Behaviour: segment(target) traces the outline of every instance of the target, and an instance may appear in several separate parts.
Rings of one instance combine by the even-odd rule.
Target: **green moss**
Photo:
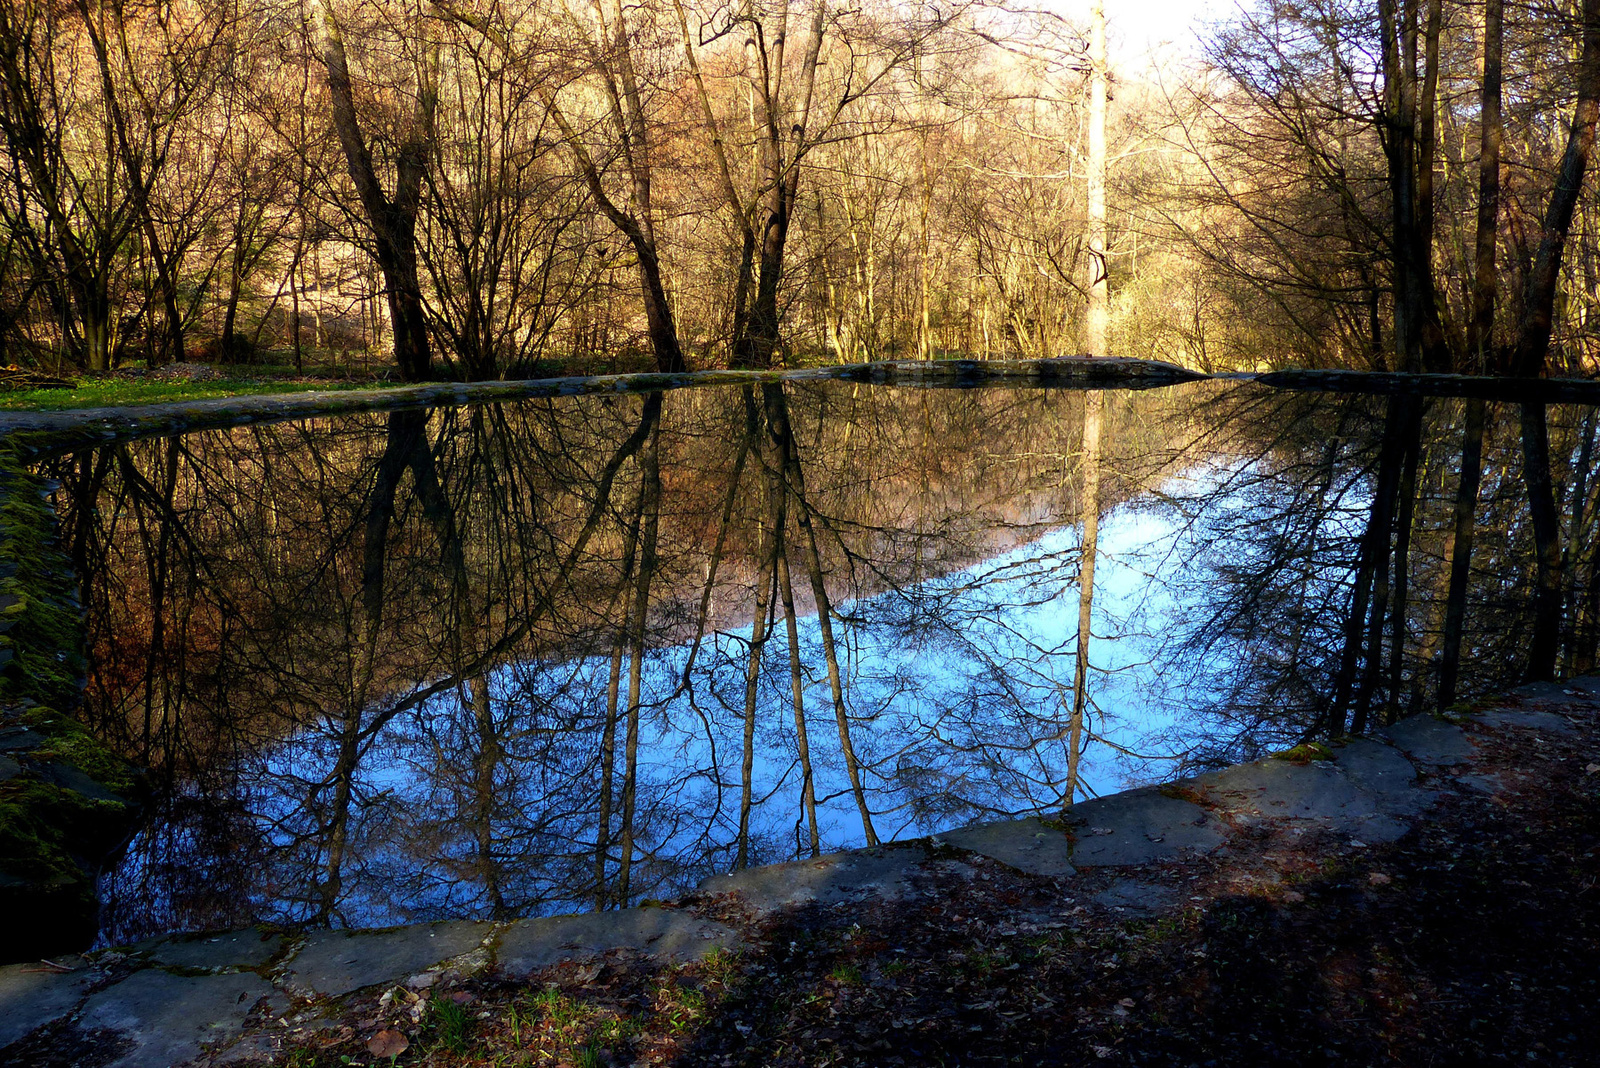
[[[22,714],[22,722],[48,738],[46,744],[33,755],[39,760],[54,760],[73,765],[113,792],[127,794],[133,790],[135,783],[134,771],[125,761],[96,739],[79,723],[57,713],[45,706],[35,706]]]
[[[1334,753],[1327,745],[1319,742],[1307,742],[1296,746],[1289,750],[1274,754],[1272,758],[1286,760],[1292,763],[1304,765],[1314,761],[1334,760]]]
[[[0,637],[0,672],[0,699],[8,703],[32,702],[66,708],[76,704],[85,663],[75,578],[68,560],[55,543],[55,516],[45,497],[46,486],[9,450],[0,448],[0,561],[11,573],[0,578],[0,621],[8,625]]]
[[[28,882],[65,885],[89,880],[75,855],[87,852],[103,852],[120,832],[126,818],[126,806],[115,802],[93,800],[70,790],[35,780],[16,778],[0,784],[0,872]]]

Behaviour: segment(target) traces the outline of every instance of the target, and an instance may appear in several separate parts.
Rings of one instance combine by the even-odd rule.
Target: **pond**
[[[267,921],[356,926],[609,908],[685,891],[707,874],[1025,814],[1059,816],[1069,801],[1191,773],[1454,702],[1523,680],[1591,671],[1600,630],[1595,408],[1394,395],[1321,394],[1217,380],[1143,391],[1048,388],[933,389],[818,381],[559,398],[302,419],[84,449],[42,460],[87,610],[87,724],[150,774],[143,823],[102,885],[104,942]]]

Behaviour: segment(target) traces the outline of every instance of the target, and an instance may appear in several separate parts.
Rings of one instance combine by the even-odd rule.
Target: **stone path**
[[[1151,789],[1135,790],[1081,804],[1066,823],[1025,819],[954,831],[940,836],[710,878],[685,902],[606,913],[497,923],[454,921],[377,931],[245,931],[203,936],[176,936],[59,963],[0,968],[0,1064],[25,1064],[29,1048],[76,1043],[97,1051],[89,1064],[119,1068],[170,1068],[186,1064],[259,1063],[269,1059],[285,1037],[333,1018],[342,998],[398,987],[416,991],[471,975],[528,981],[550,966],[618,953],[669,964],[741,946],[741,932],[706,913],[754,917],[817,902],[847,916],[853,903],[912,896],[930,873],[972,867],[976,855],[1066,886],[1103,868],[1111,880],[1089,898],[1100,908],[1145,915],[1179,907],[1180,895],[1157,878],[1164,863],[1207,854],[1225,863],[1235,848],[1258,833],[1334,835],[1352,846],[1395,841],[1426,816],[1443,791],[1456,786],[1496,794],[1509,788],[1499,778],[1474,771],[1475,738],[1511,731],[1557,736],[1587,728],[1567,712],[1600,713],[1600,677],[1560,685],[1524,687],[1501,705],[1455,723],[1423,715],[1328,750],[1302,750],[1303,761],[1275,757]]]

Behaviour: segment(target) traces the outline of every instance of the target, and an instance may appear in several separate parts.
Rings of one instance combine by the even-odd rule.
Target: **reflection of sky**
[[[840,662],[855,748],[867,767],[866,794],[881,839],[905,838],[1023,813],[1054,814],[1061,806],[1079,605],[1077,528],[1063,528],[961,572],[835,606]],[[483,911],[482,888],[472,867],[471,716],[454,694],[435,699],[382,730],[358,769],[355,861],[346,875],[344,922],[363,925]],[[594,659],[506,666],[490,678],[505,758],[496,767],[492,833],[512,900],[537,901],[544,911],[580,906],[571,887],[591,866],[598,740],[609,662]],[[709,872],[728,868],[737,833],[748,629],[707,637],[685,688],[680,685],[688,646],[654,650],[644,664],[639,778],[642,852],[651,856],[636,876],[651,897],[685,888]],[[1091,742],[1080,770],[1086,792],[1096,794],[1167,777],[1171,762],[1133,759],[1172,723],[1150,662],[1171,603],[1150,578],[1175,533],[1164,517],[1119,507],[1100,524],[1089,682]],[[764,863],[806,852],[786,632],[780,617],[765,647],[758,701],[751,826],[755,857]],[[798,621],[806,714],[823,851],[861,845],[865,837],[843,763],[817,619]],[[274,841],[309,872],[317,862],[289,840],[305,830],[306,783],[322,778],[335,756],[329,740],[306,736],[278,749],[258,767],[259,817],[275,825]],[[557,744],[553,724],[582,725]]]

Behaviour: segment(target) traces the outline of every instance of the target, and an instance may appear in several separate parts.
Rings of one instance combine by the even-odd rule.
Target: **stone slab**
[[[1592,701],[1600,701],[1600,675],[1591,675],[1568,680],[1564,685],[1566,690],[1575,691],[1575,696]]]
[[[496,968],[505,977],[520,979],[562,961],[591,959],[617,949],[630,949],[661,960],[678,963],[700,959],[716,948],[735,949],[742,941],[732,928],[681,910],[648,906],[601,913],[530,919],[513,922],[503,929],[495,952]]]
[[[290,960],[283,981],[296,994],[337,996],[380,983],[397,984],[440,963],[478,949],[493,930],[489,923],[470,921],[445,921],[436,923],[374,931],[317,931],[309,933],[303,946]]]
[[[861,849],[814,859],[747,869],[736,873],[707,877],[698,886],[705,893],[736,893],[754,910],[765,911],[812,902],[830,904],[874,898],[893,899],[905,896],[911,889],[910,877],[929,856],[927,848],[917,843]]]
[[[1582,730],[1565,717],[1552,712],[1514,709],[1493,709],[1473,717],[1477,723],[1493,728],[1527,730],[1571,736],[1581,735]]]
[[[1511,695],[1526,701],[1565,703],[1571,698],[1567,691],[1572,688],[1570,683],[1542,682],[1532,682],[1521,685],[1510,691]]]
[[[117,1032],[132,1042],[132,1048],[105,1068],[173,1068],[195,1059],[208,1047],[233,1042],[240,1036],[246,1018],[264,998],[272,1015],[287,1011],[288,999],[265,980],[251,973],[184,978],[158,969],[146,969],[88,998],[77,1026],[85,1030],[104,1028]]]
[[[46,740],[43,736],[27,728],[14,727],[7,729],[0,729],[0,751],[15,751],[36,749],[44,745]]]
[[[21,773],[21,765],[15,760],[8,756],[0,755],[0,783],[15,777]]]
[[[144,949],[153,963],[166,967],[214,971],[235,971],[259,968],[266,964],[283,948],[284,940],[280,934],[259,929],[248,929],[218,934],[176,935],[154,941],[137,948]]]
[[[89,974],[82,970],[70,973],[62,973],[34,964],[20,964],[0,967],[0,1049],[18,1041],[33,1031],[65,1016],[77,1007],[89,982]]]
[[[1075,839],[1071,860],[1078,867],[1135,865],[1176,857],[1189,852],[1207,853],[1221,845],[1225,837],[1220,823],[1199,805],[1152,790],[1138,790],[1088,801],[1073,807],[1068,819]]]
[[[1437,798],[1436,791],[1419,788],[1417,768],[1396,748],[1373,739],[1356,739],[1334,750],[1337,769],[1360,789],[1374,796],[1378,809],[1391,814],[1417,815],[1426,810]]]
[[[1159,912],[1175,906],[1179,896],[1174,889],[1158,884],[1125,878],[1116,880],[1106,889],[1092,896],[1093,901],[1105,907],[1141,913]]]
[[[1050,827],[1034,818],[967,828],[941,834],[936,839],[949,845],[983,855],[1021,871],[1045,877],[1068,877],[1077,871],[1070,861],[1073,845],[1072,839],[1061,831]]]
[[[59,762],[52,761],[36,765],[33,770],[39,779],[93,800],[125,804],[125,799],[103,786],[77,767]]]
[[[1195,783],[1209,801],[1230,812],[1280,819],[1350,820],[1379,815],[1379,809],[1373,796],[1360,788],[1331,761],[1313,761],[1301,764],[1281,759],[1272,759],[1236,766],[1199,777]]]
[[[1378,735],[1396,746],[1414,761],[1424,764],[1446,766],[1467,763],[1473,758],[1476,749],[1461,728],[1427,714],[1410,717],[1381,730]]]

